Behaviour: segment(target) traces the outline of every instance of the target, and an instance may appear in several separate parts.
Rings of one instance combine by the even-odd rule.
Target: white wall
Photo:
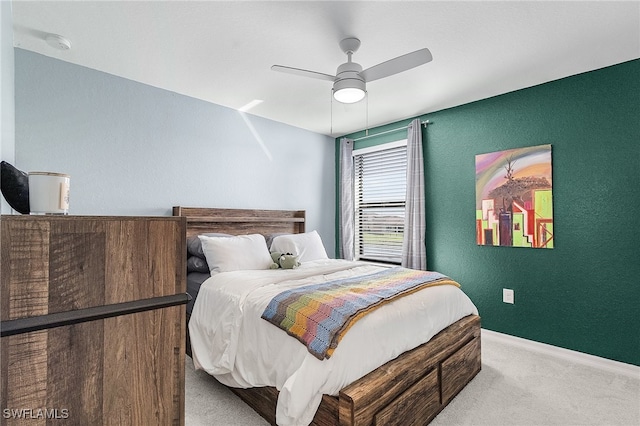
[[[16,131],[16,167],[26,171],[52,171],[71,174],[70,214],[86,215],[170,215],[173,205],[235,208],[302,209],[307,211],[307,230],[318,229],[329,253],[334,253],[334,141],[329,137],[251,115],[244,116],[237,111],[19,49],[15,49]]]
[[[0,62],[1,66],[0,73],[0,158],[10,163],[14,163],[14,137],[15,133],[14,112],[14,60],[13,37],[13,29],[11,3],[10,1],[0,1]],[[3,196],[1,200],[0,210],[3,214],[11,212],[11,209]]]

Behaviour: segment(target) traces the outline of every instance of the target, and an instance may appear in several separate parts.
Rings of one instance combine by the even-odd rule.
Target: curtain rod
[[[388,130],[371,135],[367,135],[357,138],[352,139],[356,141],[362,140],[377,136],[383,135],[385,134],[394,132],[408,128],[408,125],[397,128]],[[427,124],[428,125],[433,123],[428,120],[424,120],[426,121],[421,121],[421,124],[426,128]]]

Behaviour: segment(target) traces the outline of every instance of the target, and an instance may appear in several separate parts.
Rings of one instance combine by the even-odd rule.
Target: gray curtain
[[[407,150],[407,185],[402,256],[402,266],[413,269],[426,270],[426,252],[425,233],[426,229],[425,218],[425,209],[424,176],[421,123],[420,119],[415,119],[408,125]]]
[[[353,160],[352,156],[354,141],[343,137],[340,141],[340,184],[339,231],[340,238],[339,251],[339,257],[350,261],[355,258],[354,249],[354,183]]]

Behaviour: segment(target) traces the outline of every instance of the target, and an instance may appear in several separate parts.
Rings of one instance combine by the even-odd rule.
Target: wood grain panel
[[[185,305],[162,308],[1,338],[0,402],[3,408],[25,408],[68,409],[68,424],[89,425],[184,425],[184,385]],[[0,298],[3,320],[59,313],[186,292],[186,218],[171,218],[46,216],[2,216],[2,240]],[[28,425],[60,424],[60,420],[31,420]],[[2,418],[0,424],[22,424],[20,420]]]
[[[328,395],[323,395],[321,403],[315,415],[311,424],[313,426],[330,426],[339,425],[339,411],[338,398]]]
[[[168,341],[175,342],[170,348],[172,362],[171,366],[172,376],[172,382],[171,387],[172,391],[171,424],[174,426],[184,426],[185,400],[185,338],[187,327],[185,320],[186,312],[186,305],[173,307],[170,312],[171,318],[168,322],[173,325],[172,335],[168,337]]]
[[[103,389],[103,375],[109,373],[104,371],[103,342],[103,329],[104,321],[92,321],[48,330],[47,388],[46,393],[46,399],[37,407],[45,407],[49,409],[68,410],[68,421],[74,424],[83,425],[95,424],[96,420],[104,417],[102,409]],[[59,424],[54,418],[47,423]]]
[[[162,296],[186,292],[184,285],[186,266],[186,244],[185,229],[179,226],[180,222],[163,220],[159,221],[151,220],[146,222],[148,229],[146,234],[148,239],[144,244],[145,252],[154,254],[147,257],[149,277],[154,284],[155,296]]]
[[[138,413],[136,424],[150,421],[154,424],[163,425],[179,425],[181,420],[179,415],[181,411],[175,410],[176,397],[182,394],[181,390],[184,386],[184,375],[177,376],[173,375],[169,376],[167,369],[173,367],[178,367],[178,362],[182,360],[181,367],[176,371],[184,371],[184,358],[180,355],[184,352],[183,341],[184,332],[179,332],[179,325],[184,317],[184,310],[178,307],[173,307],[160,310],[150,311],[136,317],[136,323],[138,342],[139,347],[145,342],[144,346],[140,348],[139,360],[140,364],[136,370],[139,375],[137,384],[138,396],[137,407],[144,407]],[[155,408],[151,413],[147,404],[151,404]]]
[[[134,385],[134,378],[132,372],[136,364],[131,351],[137,352],[135,336],[129,335],[134,328],[134,320],[132,315],[126,315],[104,320],[107,324],[104,331],[104,365],[115,366],[104,378],[103,407],[103,425],[120,425],[125,426],[132,425],[130,414],[133,410],[134,402],[130,396]]]
[[[234,223],[230,222],[215,222],[211,223],[200,223],[190,224],[189,230],[187,235],[191,236],[209,232],[228,233],[226,234],[237,235],[260,234],[267,236],[271,234],[282,233],[297,233],[298,227],[292,224],[265,222]]]
[[[0,294],[3,303],[0,320],[23,318],[28,316],[48,314],[48,292],[49,270],[48,266],[49,250],[49,222],[43,221],[25,221],[15,222],[3,219],[1,223],[1,229],[2,247],[11,247],[11,250],[2,250],[2,263],[3,279]],[[34,259],[38,259],[37,268],[33,265]]]
[[[49,259],[49,313],[62,312],[90,307],[100,306],[104,305],[105,267],[105,245],[106,237],[105,233],[99,231],[101,222],[97,221],[64,221],[52,223],[50,236]]]
[[[459,350],[442,362],[441,366],[442,386],[442,397],[443,403],[447,403],[480,371],[481,367],[480,347],[481,343],[479,338],[474,338]]]
[[[418,426],[427,424],[438,412],[440,407],[438,369],[433,370],[409,388],[388,405],[375,415],[373,423],[377,426]]]
[[[0,374],[0,409],[5,409],[3,408],[8,407],[7,403],[8,393],[8,378],[9,364],[8,360],[9,350],[9,340],[10,339],[6,338],[1,341],[0,346],[0,372],[3,374]],[[5,345],[5,339],[7,343]]]
[[[108,238],[106,250],[107,255],[106,260],[107,279],[105,299],[105,303],[114,303],[173,294],[186,291],[186,239],[183,221],[168,221],[169,217],[162,220],[133,220],[113,222],[107,225]]]
[[[147,239],[147,225],[142,221],[129,220],[127,221],[116,221],[105,224],[108,235],[107,246],[105,250],[108,255],[106,259],[106,267],[107,273],[105,289],[105,303],[115,303],[152,297],[154,293],[153,286],[147,284],[147,278],[149,273],[147,257],[148,253],[146,249]]]
[[[273,387],[263,387],[259,388],[250,388],[246,389],[236,388],[228,388],[238,396],[248,405],[272,425],[276,425],[276,405],[279,392]]]
[[[182,425],[184,420],[181,416],[184,410],[184,306],[180,306],[106,319],[104,344],[105,352],[105,365],[122,367],[118,370],[105,375],[104,398],[105,425],[132,425],[147,424]]]
[[[7,357],[2,359],[3,373],[7,378],[7,395],[2,397],[7,403],[1,408],[18,409],[42,408],[46,400],[47,386],[47,348],[48,334],[46,330],[32,333],[7,337],[2,338],[2,345],[6,347]],[[25,420],[15,419],[7,419],[5,424],[9,426],[22,424]],[[32,424],[40,426],[45,424],[44,419],[38,419]]]
[[[272,210],[205,208],[175,206],[173,210],[173,215],[187,217],[187,237],[208,232],[216,232],[237,235],[257,233],[264,235],[279,233],[305,233],[305,210]]]

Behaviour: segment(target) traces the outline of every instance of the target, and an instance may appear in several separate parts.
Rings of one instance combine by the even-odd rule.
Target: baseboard
[[[589,366],[610,372],[623,375],[631,378],[640,379],[640,367],[630,364],[620,362],[563,348],[522,338],[484,329],[481,329],[482,339],[501,341],[507,344],[518,346],[524,349],[557,357],[575,363]]]

